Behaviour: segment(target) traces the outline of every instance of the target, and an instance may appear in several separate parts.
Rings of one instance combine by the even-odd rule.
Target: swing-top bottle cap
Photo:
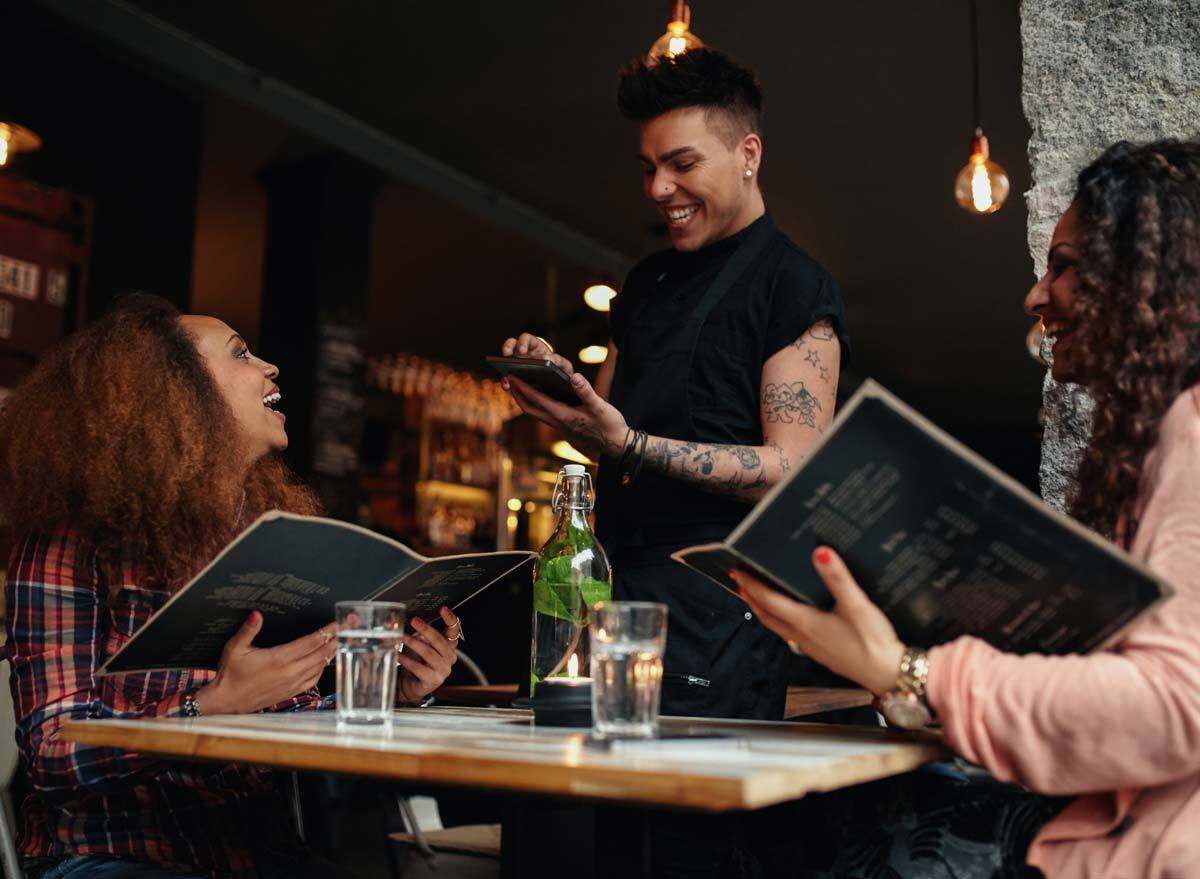
[[[565,464],[563,470],[564,474],[567,476],[581,476],[586,475],[587,471],[585,465],[575,464]]]

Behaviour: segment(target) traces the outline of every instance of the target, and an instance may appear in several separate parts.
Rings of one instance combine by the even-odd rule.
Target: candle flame
[[[579,660],[577,654],[572,654],[568,662],[568,676],[571,678],[577,678],[579,670]]]

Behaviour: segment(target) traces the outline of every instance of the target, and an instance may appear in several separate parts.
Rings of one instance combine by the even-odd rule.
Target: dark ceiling
[[[827,266],[842,285],[854,339],[855,373],[872,375],[963,434],[1000,428],[1033,435],[1042,372],[1023,351],[1022,296],[1033,278],[1025,240],[1028,128],[1020,108],[1021,51],[1017,0],[979,3],[984,121],[995,156],[1011,174],[1013,195],[1001,213],[985,218],[967,216],[953,204],[950,185],[966,157],[971,125],[968,11],[966,0],[930,0],[920,3],[800,3],[778,0],[694,0],[694,29],[704,40],[757,70],[767,102],[763,183],[770,211],[793,238]],[[158,0],[131,0],[141,9],[633,257],[664,246],[654,214],[642,200],[634,129],[619,118],[613,103],[616,70],[663,31],[666,0],[409,3],[392,0],[208,0],[203,4]]]

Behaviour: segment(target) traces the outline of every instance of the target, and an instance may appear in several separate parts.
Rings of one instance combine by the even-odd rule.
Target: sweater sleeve
[[[1003,653],[974,638],[962,638],[930,652],[929,699],[944,724],[948,744],[965,758],[983,766],[1002,780],[1016,782],[1045,794],[1077,794],[1167,783],[1195,773],[1200,764],[1200,440],[1195,428],[1166,437],[1161,459],[1143,514],[1135,551],[1176,593],[1132,630],[1115,649],[1086,656],[1017,656]]]

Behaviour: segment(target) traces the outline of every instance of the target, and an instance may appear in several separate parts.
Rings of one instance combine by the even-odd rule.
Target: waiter
[[[612,338],[594,388],[542,340],[528,333],[505,340],[503,355],[551,357],[571,375],[580,406],[560,405],[516,378],[504,383],[524,411],[566,434],[573,444],[601,461],[597,500],[597,531],[613,562],[615,599],[665,602],[669,608],[662,702],[663,714],[781,720],[785,703],[786,646],[759,623],[739,600],[669,557],[675,549],[724,538],[759,499],[811,450],[833,419],[841,356],[848,344],[841,296],[829,273],[789,239],[767,214],[758,178],[763,158],[762,93],[753,73],[714,51],[699,49],[659,62],[633,62],[622,74],[617,95],[622,114],[640,125],[640,156],[644,191],[665,221],[673,248],[650,256],[633,268],[611,310]]]

